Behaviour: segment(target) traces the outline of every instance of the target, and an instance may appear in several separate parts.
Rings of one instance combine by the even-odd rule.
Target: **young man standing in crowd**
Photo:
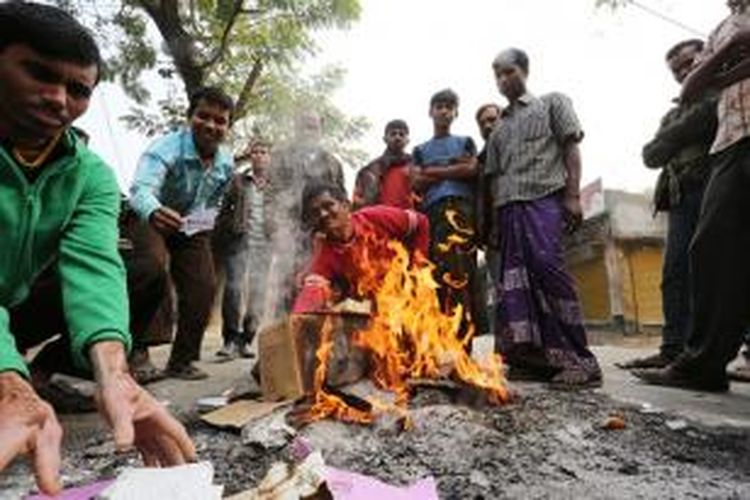
[[[428,216],[430,227],[430,259],[436,266],[436,279],[440,285],[439,294],[442,307],[448,313],[458,306],[462,306],[463,314],[462,335],[467,335],[474,324],[474,295],[476,271],[476,228],[475,191],[477,174],[476,147],[471,137],[451,135],[451,126],[458,114],[459,98],[453,90],[445,89],[433,95],[430,101],[429,115],[433,122],[433,138],[415,148],[413,154],[415,169],[413,177],[414,189],[421,198],[419,209]]]
[[[264,197],[268,182],[268,167],[270,163],[270,144],[260,140],[253,140],[246,154],[237,159],[240,166],[226,194],[217,220],[215,239],[219,247],[218,251],[224,262],[226,277],[222,303],[223,347],[217,354],[220,358],[230,359],[236,356],[251,357],[249,349],[260,321],[264,304],[269,259],[269,243],[265,229]],[[249,166],[244,163],[249,160]]]
[[[413,195],[411,187],[411,178],[412,158],[405,150],[409,142],[409,128],[405,121],[396,119],[389,122],[385,125],[384,140],[386,147],[385,152],[360,170],[357,175],[353,197],[353,206],[354,210],[371,205],[385,205],[408,209],[413,208]]]
[[[264,311],[264,321],[272,321],[288,313],[292,305],[298,281],[298,275],[310,258],[312,246],[312,234],[302,226],[302,193],[307,185],[314,182],[331,182],[344,189],[344,178],[342,166],[338,159],[321,145],[323,129],[319,114],[312,111],[304,111],[295,118],[295,136],[290,143],[274,151],[269,176],[269,186],[264,197],[267,230],[272,242],[267,301]]]
[[[208,375],[192,364],[199,359],[202,340],[209,318],[215,292],[215,276],[211,246],[211,232],[221,199],[232,177],[233,156],[222,144],[230,127],[234,103],[222,90],[211,87],[202,87],[191,96],[188,113],[189,127],[183,127],[154,142],[141,157],[131,189],[130,204],[144,222],[148,223],[148,243],[152,257],[161,266],[168,266],[176,289],[178,322],[176,335],[166,370],[168,376],[189,380],[203,379]]]
[[[194,447],[182,426],[131,377],[125,357],[132,340],[129,332],[125,271],[117,249],[120,194],[114,174],[70,129],[71,123],[85,112],[100,76],[101,58],[93,38],[73,17],[54,7],[34,3],[8,2],[0,4],[0,232],[3,238],[0,247],[0,471],[18,455],[29,454],[40,490],[51,495],[61,490],[59,475],[62,430],[51,407],[39,397],[29,382],[30,372],[21,353],[60,333],[67,349],[53,360],[55,370],[95,377],[99,412],[112,429],[118,451],[137,446],[148,465],[175,465],[196,459]],[[52,266],[56,286],[46,288],[46,296],[34,299],[46,305],[47,313],[30,317],[34,324],[20,325],[15,308],[36,293],[35,282],[46,266]]]
[[[497,288],[501,294],[498,322],[498,347],[509,365],[511,377],[544,380],[565,388],[591,387],[601,385],[601,372],[596,359],[588,348],[582,313],[572,278],[565,269],[562,244],[563,231],[574,231],[583,220],[579,194],[581,164],[578,144],[584,136],[569,98],[559,92],[536,97],[527,91],[526,82],[529,71],[529,59],[523,51],[513,48],[502,51],[494,60],[493,67],[498,89],[510,101],[489,140],[485,172],[492,185],[491,193],[497,234],[500,264],[497,274],[500,284]]]
[[[492,132],[499,121],[502,109],[498,104],[492,103],[488,103],[479,107],[475,115],[475,119],[484,143],[483,147],[477,156],[477,217],[478,239],[480,243],[486,246],[487,242],[489,225],[492,219],[491,215],[492,209],[486,205],[490,199],[489,192],[490,187],[486,179],[485,168],[487,157],[487,145]]]
[[[485,174],[485,168],[487,153],[487,145],[490,135],[499,121],[502,109],[497,103],[486,103],[479,107],[475,114],[475,119],[484,143],[483,147],[477,156],[477,186],[476,191],[477,201],[476,205],[477,221],[477,243],[484,251],[484,264],[479,267],[476,282],[476,312],[478,329],[483,333],[494,333],[496,313],[497,295],[492,291],[492,304],[496,307],[489,308],[490,298],[489,290],[497,283],[495,275],[497,264],[497,251],[491,243],[490,229],[492,220],[491,198],[489,191],[490,185]]]
[[[747,257],[750,253],[750,117],[750,60],[747,54],[750,47],[750,0],[729,0],[730,15],[712,32],[697,64],[684,81],[680,101],[696,102],[710,90],[719,90],[718,129],[711,148],[712,172],[705,192],[698,223],[689,253],[690,262],[692,315],[684,352],[665,368],[647,368],[634,370],[634,374],[648,383],[708,391],[723,392],[729,389],[726,366],[738,353],[750,321],[750,262]]]
[[[703,195],[710,173],[709,151],[717,130],[717,95],[711,92],[692,103],[679,103],[665,115],[655,136],[643,149],[643,160],[648,168],[662,168],[655,192],[655,209],[668,212],[667,242],[664,257],[662,279],[662,293],[663,313],[665,322],[662,333],[662,344],[658,353],[621,364],[621,368],[663,368],[676,359],[683,349],[688,331],[690,316],[690,281],[688,251],[698,221]],[[669,50],[666,57],[667,63],[676,81],[680,84],[685,80],[704,44],[701,40],[693,39],[680,42]]]

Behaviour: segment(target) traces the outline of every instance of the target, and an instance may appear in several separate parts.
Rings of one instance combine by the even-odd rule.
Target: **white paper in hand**
[[[181,232],[188,236],[191,236],[198,233],[211,230],[213,229],[218,212],[216,208],[200,208],[188,214],[184,219],[183,225],[181,229]]]

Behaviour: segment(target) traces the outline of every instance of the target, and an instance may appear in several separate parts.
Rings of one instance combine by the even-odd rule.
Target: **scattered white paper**
[[[128,468],[123,470],[112,485],[97,496],[97,500],[220,500],[223,493],[223,486],[212,485],[214,473],[213,466],[208,462],[195,463],[167,468]]]
[[[218,214],[218,209],[214,208],[200,208],[190,213],[184,218],[183,227],[181,228],[181,232],[188,236],[191,236],[198,233],[211,230],[214,228],[216,218]]]
[[[676,419],[672,420],[669,420],[664,423],[670,430],[677,431],[685,429],[688,427],[688,423],[684,420],[680,419]]]

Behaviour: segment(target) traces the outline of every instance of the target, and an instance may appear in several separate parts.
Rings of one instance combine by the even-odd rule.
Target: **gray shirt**
[[[552,93],[537,98],[526,92],[516,103],[504,109],[500,122],[495,128],[488,142],[485,172],[490,179],[493,207],[499,207],[514,201],[529,201],[544,197],[564,187],[567,173],[564,163],[564,146],[571,140],[579,142],[584,136],[570,99],[561,93]]]
[[[256,182],[250,182],[247,187],[248,202],[246,204],[246,212],[245,216],[248,224],[248,238],[249,244],[253,247],[265,247],[267,244],[267,240],[264,227],[265,220],[264,205],[264,189],[259,187]]]

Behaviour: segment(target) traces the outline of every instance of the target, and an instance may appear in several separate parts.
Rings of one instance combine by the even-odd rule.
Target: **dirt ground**
[[[432,389],[420,392],[412,402],[413,430],[403,432],[387,421],[369,428],[328,421],[314,423],[298,432],[322,452],[327,464],[374,476],[393,484],[406,484],[430,475],[435,477],[442,499],[571,498],[750,498],[750,425],[723,425],[721,420],[706,421],[673,411],[668,403],[672,393],[651,393],[666,409],[629,397],[627,402],[617,396],[618,386],[642,390],[624,375],[612,376],[616,383],[601,390],[576,393],[555,391],[538,384],[515,384],[521,396],[516,402],[502,407],[470,407],[454,403],[447,393]],[[207,365],[216,375],[207,383],[190,384],[168,381],[156,385],[153,391],[186,420],[197,443],[201,459],[212,461],[217,471],[216,483],[225,485],[227,495],[252,487],[264,476],[270,464],[289,455],[289,443],[268,451],[256,445],[243,445],[238,433],[216,430],[198,422],[188,402],[200,395],[217,394],[249,366],[244,360],[227,364]],[[92,414],[63,419],[69,432],[63,471],[65,484],[73,485],[115,475],[122,466],[138,463],[134,455],[117,456]],[[33,486],[26,463],[19,462],[0,476],[0,498],[20,498]],[[744,387],[732,394],[717,396],[718,403],[734,406],[750,404]],[[648,351],[653,344],[650,340],[615,342],[628,355]],[[622,417],[626,427],[621,430],[605,430],[600,423],[613,414]],[[700,395],[687,395],[689,406],[716,404]],[[208,341],[207,352],[215,347],[215,341]],[[720,408],[713,413],[728,413]]]

